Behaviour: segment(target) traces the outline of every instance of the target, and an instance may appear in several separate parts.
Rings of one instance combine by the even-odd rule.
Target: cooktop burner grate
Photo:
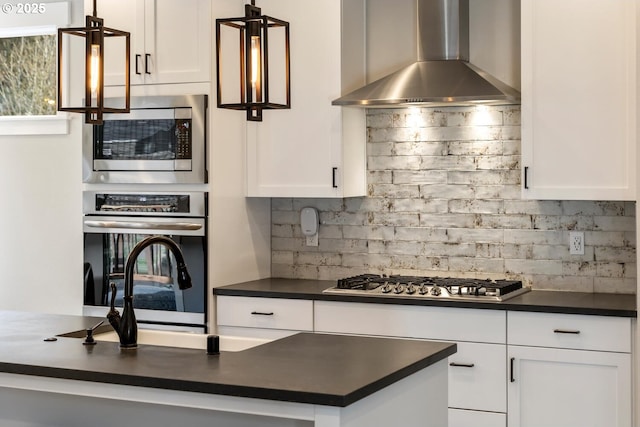
[[[518,280],[486,280],[471,278],[429,277],[393,275],[389,276],[372,274],[364,274],[337,280],[337,286],[325,290],[324,292],[347,295],[403,297],[430,299],[445,299],[499,301],[505,300],[529,291],[529,287],[523,287],[522,282]]]

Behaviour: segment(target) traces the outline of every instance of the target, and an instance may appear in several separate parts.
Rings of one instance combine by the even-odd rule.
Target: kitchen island
[[[116,343],[100,342],[94,346],[84,346],[81,339],[60,335],[66,332],[82,330],[95,325],[96,318],[9,312],[0,313],[0,426],[110,426],[124,423],[139,426],[189,425],[262,426],[289,426],[348,427],[393,425],[401,415],[404,425],[446,426],[447,422],[447,357],[456,351],[456,344],[436,342],[303,333],[238,352],[222,352],[217,356],[209,356],[202,350],[142,345],[136,350],[121,350]],[[54,336],[56,341],[44,341]]]

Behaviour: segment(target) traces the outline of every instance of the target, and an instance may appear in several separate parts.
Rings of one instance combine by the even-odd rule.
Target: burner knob
[[[397,284],[394,290],[395,295],[396,294],[400,294],[403,293],[405,289],[405,285],[401,284]]]
[[[431,289],[430,292],[431,295],[435,296],[439,296],[441,294],[441,290],[440,287],[434,285]]]
[[[429,290],[428,286],[426,285],[421,285],[419,291],[420,294],[423,295],[428,294]]]
[[[407,286],[406,293],[410,295],[414,294],[416,292],[416,288],[415,285],[411,284]]]
[[[392,291],[392,287],[389,283],[385,283],[381,290],[384,293],[390,293]]]

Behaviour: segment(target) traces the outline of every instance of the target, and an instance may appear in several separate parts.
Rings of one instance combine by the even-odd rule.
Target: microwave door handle
[[[84,222],[86,226],[94,228],[110,228],[133,229],[170,230],[184,230],[182,231],[198,230],[202,228],[202,224],[185,222],[163,223],[128,221],[116,221],[94,220],[88,220]]]

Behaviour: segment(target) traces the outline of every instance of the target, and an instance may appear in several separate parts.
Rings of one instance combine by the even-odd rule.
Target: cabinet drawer
[[[507,427],[507,416],[503,413],[495,413],[487,412],[452,409],[450,408],[448,412],[449,416],[448,427]]]
[[[217,296],[217,324],[223,326],[231,326],[276,329],[286,329],[300,331],[313,331],[313,300],[300,300],[268,298],[225,296]]]
[[[508,328],[507,339],[509,345],[518,345],[607,351],[618,352],[631,352],[631,320],[627,318],[566,314],[519,312],[508,312]]]
[[[373,335],[456,341],[467,341],[505,344],[506,340],[506,312],[496,310],[467,309],[436,307],[326,301],[316,301],[314,308],[315,331],[322,332]]]
[[[507,381],[506,362],[506,346],[501,344],[485,344],[462,342],[457,342],[457,353],[449,357],[449,407],[454,408],[468,409],[497,412],[506,412],[507,406],[507,399],[505,385]]]

